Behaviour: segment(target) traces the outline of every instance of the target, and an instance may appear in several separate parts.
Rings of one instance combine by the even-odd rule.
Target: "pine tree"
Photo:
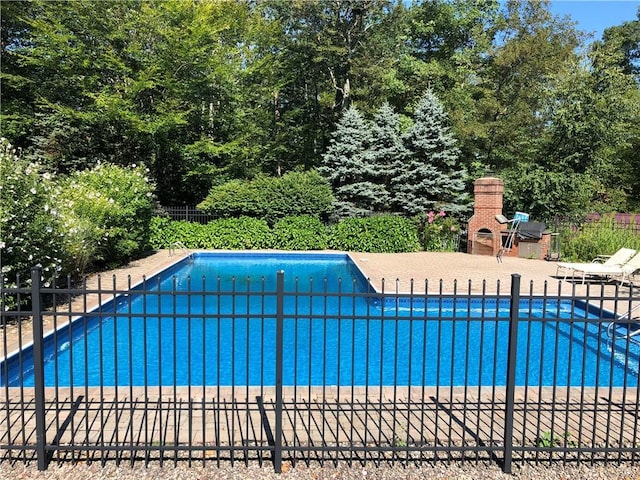
[[[338,217],[365,216],[372,214],[372,202],[376,195],[376,186],[369,179],[371,170],[368,163],[367,153],[372,140],[371,129],[361,114],[354,106],[344,112],[331,139],[329,148],[323,157],[322,164],[318,170],[328,179],[332,186],[336,200],[334,204],[334,214]]]
[[[433,210],[443,210],[450,214],[458,214],[467,210],[469,201],[468,196],[464,191],[464,183],[465,169],[459,165],[459,150],[456,145],[456,141],[448,125],[448,118],[441,103],[430,89],[421,99],[414,113],[414,123],[402,137],[406,151],[404,161],[397,165],[392,185],[397,208],[406,214],[413,215]]]
[[[393,204],[392,181],[398,164],[401,163],[406,154],[401,138],[399,117],[391,106],[385,102],[378,110],[375,116],[372,131],[373,137],[371,147],[367,153],[370,180],[376,185],[377,196],[371,203],[376,212],[393,212]]]

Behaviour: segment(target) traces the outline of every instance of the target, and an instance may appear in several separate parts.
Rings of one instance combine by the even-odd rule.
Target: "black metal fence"
[[[174,220],[183,220],[205,224],[217,218],[213,215],[198,210],[195,206],[160,206],[156,211],[156,215],[165,215]],[[589,215],[584,219],[580,221],[569,221],[565,219],[558,218],[551,220],[548,226],[553,232],[561,232],[566,235],[568,232],[589,231],[603,228],[598,222],[603,217],[595,213]],[[611,216],[610,228],[615,232],[631,232],[636,234],[640,234],[640,214],[617,213]],[[467,247],[466,230],[459,235],[457,251],[465,252]]]
[[[24,307],[3,313],[1,379],[0,447],[3,459],[35,460],[42,470],[52,461],[179,462],[271,462],[279,473],[284,462],[357,463],[364,462],[497,461],[507,473],[517,461],[639,462],[640,450],[637,320],[626,314],[638,304],[638,292],[624,286],[607,296],[603,286],[591,285],[583,297],[546,286],[541,296],[521,287],[519,275],[512,275],[512,285],[488,293],[486,284],[435,293],[412,287],[412,293],[399,293],[393,288],[365,292],[351,284],[339,284],[335,294],[324,280],[286,284],[281,271],[273,285],[262,278],[229,285],[205,279],[173,280],[170,284],[145,281],[140,286],[116,289],[116,282],[94,288],[43,287],[38,269],[33,269],[30,288],[2,289],[1,296]]]
[[[199,210],[193,206],[163,206],[156,209],[156,215],[165,215],[174,220],[178,221],[182,220],[187,221],[205,224],[216,218],[214,215],[208,214]]]
[[[587,215],[584,219],[577,221],[572,221],[562,218],[558,218],[551,221],[549,227],[556,232],[561,232],[565,234],[573,234],[580,231],[588,232],[601,231],[605,228],[610,229],[613,233],[618,232],[627,232],[640,235],[640,214],[619,213],[603,216],[596,213]],[[601,222],[606,221],[604,225]]]

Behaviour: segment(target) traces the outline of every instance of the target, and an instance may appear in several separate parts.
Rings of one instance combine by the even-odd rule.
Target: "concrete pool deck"
[[[546,281],[548,288],[557,289],[560,282],[555,276],[558,265],[554,262],[507,257],[503,257],[501,263],[493,256],[472,255],[464,253],[444,252],[417,252],[396,254],[362,253],[350,253],[351,257],[365,274],[374,284],[377,289],[381,290],[381,279],[385,279],[385,291],[395,291],[397,279],[398,290],[405,293],[411,291],[411,279],[413,279],[413,291],[423,293],[426,279],[429,292],[453,292],[455,288],[460,293],[470,291],[477,294],[483,292],[483,282],[486,293],[495,293],[499,281],[501,293],[508,293],[510,287],[512,274],[521,274],[521,290],[527,293],[533,281],[534,293],[543,293]]]

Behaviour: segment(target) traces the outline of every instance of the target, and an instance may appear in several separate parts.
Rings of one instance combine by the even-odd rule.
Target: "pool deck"
[[[214,460],[225,454],[215,450],[235,448],[238,459],[252,455],[245,447],[268,450],[276,421],[276,393],[273,387],[181,387],[61,388],[44,390],[49,405],[46,411],[47,437],[64,446],[73,445],[79,450],[88,449],[79,459],[110,460],[130,458],[126,452],[118,451],[117,446],[166,445],[166,459],[179,455],[177,448],[189,446],[195,449],[193,457]],[[500,455],[505,425],[506,393],[504,387],[365,387],[284,387],[283,392],[283,443],[286,450],[311,448],[311,453],[320,446],[343,446],[351,441],[357,447],[376,445],[387,447],[407,445],[422,451],[419,455],[432,455],[437,448],[449,447],[455,459],[455,450],[478,447],[481,458],[486,458],[482,451],[488,448]],[[543,431],[572,432],[567,446],[601,445],[618,442],[625,445],[635,445],[638,438],[633,426],[633,408],[638,396],[636,389],[553,388],[517,387],[515,393],[513,440],[516,446],[532,449]],[[35,436],[35,412],[32,391],[15,391],[14,399],[22,397],[21,401],[4,402],[14,423],[25,421],[24,430],[31,442]],[[20,444],[23,430],[15,427],[4,432],[1,424],[2,442]],[[356,458],[375,459],[377,452],[353,452]],[[111,452],[96,452],[95,445],[105,445]],[[58,451],[59,459],[69,458],[69,452]],[[400,450],[399,460],[406,455]]]
[[[413,278],[413,292],[424,292],[426,283],[429,292],[465,292],[480,293],[484,290],[488,293],[495,293],[499,283],[501,292],[509,292],[512,274],[521,275],[521,291],[526,292],[533,286],[533,293],[543,293],[545,285],[556,290],[561,283],[573,285],[573,281],[563,282],[556,277],[557,263],[538,260],[508,257],[503,257],[501,263],[493,256],[472,255],[464,253],[440,252],[417,252],[397,254],[363,253],[349,253],[353,260],[379,291],[382,289],[382,278],[385,282],[385,291],[398,291],[406,293],[412,290],[411,282]],[[587,286],[577,285],[578,290],[586,291]]]

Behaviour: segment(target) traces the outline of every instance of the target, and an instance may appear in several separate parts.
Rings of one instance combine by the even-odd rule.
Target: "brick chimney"
[[[485,177],[477,179],[474,183],[474,213],[468,223],[468,252],[473,254],[496,255],[500,249],[502,239],[501,232],[505,227],[496,220],[494,216],[502,214],[503,202],[504,185],[501,179],[493,177]]]

